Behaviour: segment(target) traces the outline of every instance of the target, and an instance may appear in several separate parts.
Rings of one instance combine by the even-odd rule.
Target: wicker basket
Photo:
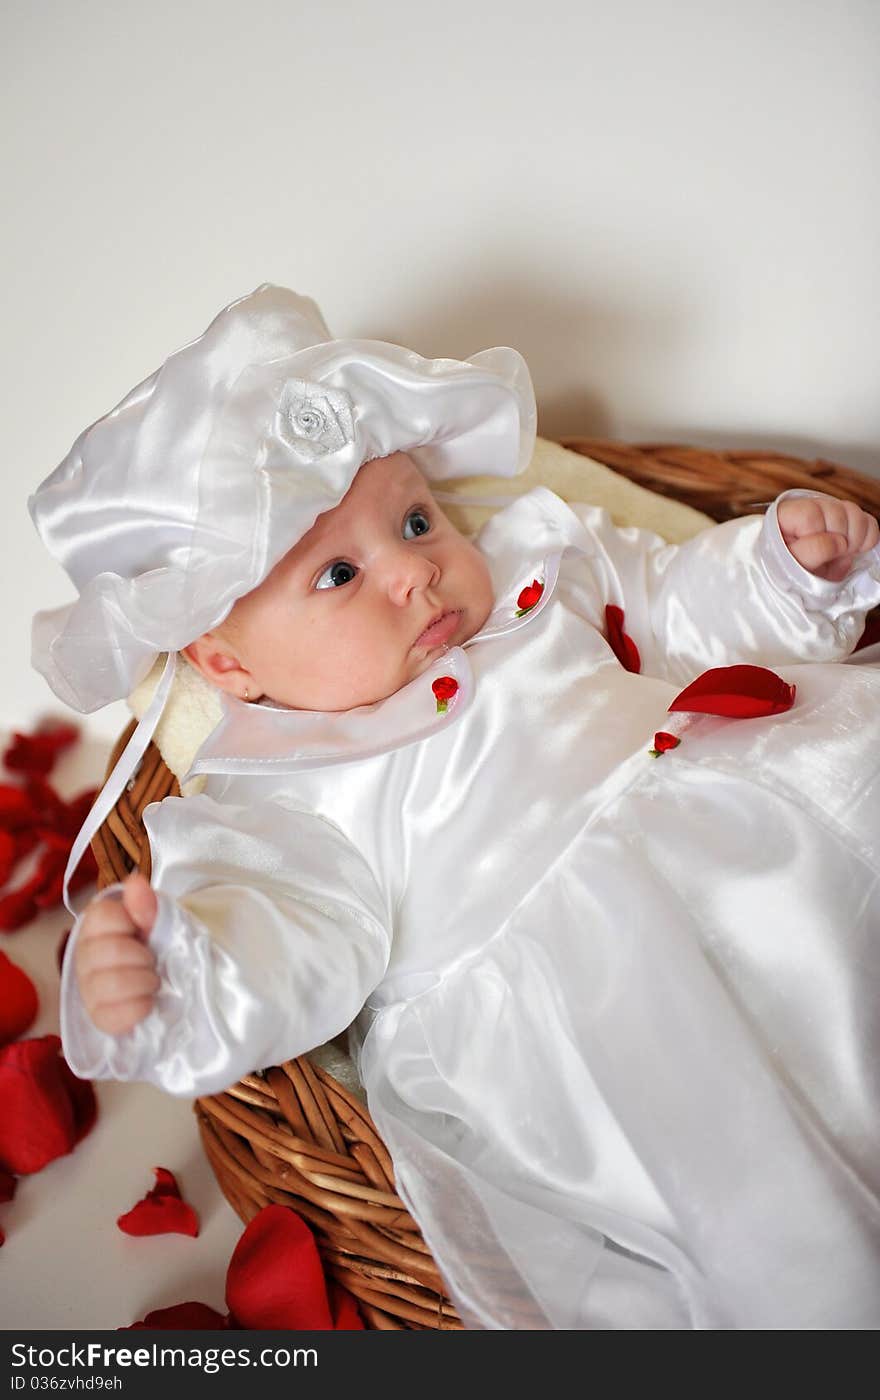
[[[356,1295],[368,1326],[378,1329],[460,1329],[462,1325],[417,1226],[396,1195],[392,1162],[363,1104],[322,1069],[303,1057],[244,1079],[227,1091],[195,1102],[203,1145],[225,1196],[244,1222],[271,1201],[292,1206],[314,1229],[326,1271]],[[780,454],[720,453],[685,446],[645,445],[568,438],[562,445],[602,462],[641,485],[695,507],[719,521],[746,513],[790,487],[813,488],[856,501],[873,514],[880,514],[880,481],[823,460],[808,462]],[[154,745],[150,745],[135,779],[93,839],[101,886],[120,880],[134,867],[150,874],[150,852],[141,818],[146,806],[180,790]],[[111,769],[133,729],[133,722],[121,737],[110,760]]]

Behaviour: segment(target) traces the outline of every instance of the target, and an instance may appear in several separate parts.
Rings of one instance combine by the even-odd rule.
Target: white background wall
[[[30,613],[71,597],[64,575],[42,552],[24,502],[84,427],[205,326],[221,306],[267,279],[315,296],[335,333],[399,340],[432,357],[510,343],[524,352],[534,374],[543,431],[782,448],[880,473],[879,308],[880,3],[871,0],[439,0],[431,6],[414,0],[249,0],[4,0],[0,39],[4,307],[0,377],[6,397],[0,467],[3,723],[25,726],[56,702],[29,664]],[[88,721],[93,734],[117,733],[125,712],[119,706]]]

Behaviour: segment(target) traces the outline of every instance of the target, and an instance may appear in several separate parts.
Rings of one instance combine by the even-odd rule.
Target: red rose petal
[[[15,1040],[30,1027],[36,1017],[38,1009],[38,997],[33,983],[24,971],[10,960],[4,953],[0,951],[0,1046]]]
[[[65,805],[50,783],[40,776],[36,775],[27,777],[25,789],[31,802],[37,824],[57,828],[62,819]]]
[[[199,1231],[198,1218],[192,1207],[181,1198],[180,1192],[173,1174],[165,1168],[158,1167],[154,1169],[157,1181],[144,1198],[131,1209],[117,1219],[117,1225],[125,1233],[135,1236],[145,1236],[169,1233],[179,1233],[196,1237]]]
[[[49,847],[44,849],[40,856],[37,868],[40,883],[34,894],[34,901],[39,909],[54,907],[60,900],[64,873],[69,852],[64,846],[60,849]]]
[[[34,735],[27,735],[14,732],[12,741],[3,756],[6,767],[11,770],[44,775],[51,770],[60,752],[74,742],[78,736],[78,728],[70,723],[54,723],[40,728]]]
[[[39,843],[39,837],[35,827],[12,832],[15,845],[15,859],[16,863],[33,850]]]
[[[73,1108],[61,1072],[60,1039],[55,1034],[11,1043],[0,1049],[0,1166],[18,1175],[34,1173],[59,1156],[71,1151],[76,1141]]]
[[[15,831],[8,831],[0,827],[0,887],[7,884],[20,860],[38,845],[41,838],[37,829],[32,826]]]
[[[194,1237],[198,1235],[198,1219],[192,1207],[176,1197],[164,1197],[159,1199],[145,1198],[117,1219],[119,1229],[132,1236],[144,1237],[170,1233],[177,1233]]]
[[[0,784],[0,826],[9,831],[17,831],[33,824],[38,814],[31,796],[21,788],[8,784]]]
[[[56,755],[52,746],[32,736],[14,733],[12,742],[5,751],[3,756],[5,765],[9,770],[38,775],[46,775],[54,765]]]
[[[623,631],[624,613],[620,607],[608,604],[605,609],[605,617],[608,642],[621,665],[628,671],[638,674],[641,670],[640,654],[634,640]]]
[[[70,880],[68,893],[73,894],[86,885],[93,883],[97,877],[97,866],[95,856],[89,847],[84,853]],[[59,893],[58,903],[61,897]]]
[[[226,1279],[226,1304],[238,1328],[265,1330],[334,1330],[321,1263],[313,1236],[305,1222],[289,1208],[274,1204],[265,1207],[250,1221],[239,1241],[231,1259]]]
[[[154,1167],[154,1173],[156,1180],[150,1194],[157,1198],[161,1196],[173,1196],[181,1200],[181,1193],[175,1177],[171,1171],[163,1167]]]
[[[91,1081],[82,1079],[75,1075],[62,1055],[59,1062],[59,1073],[69,1098],[73,1119],[74,1146],[89,1132],[94,1125],[97,1115],[97,1101]]]
[[[17,1178],[4,1169],[0,1169],[0,1203],[5,1203],[13,1199],[17,1184]]]
[[[37,826],[36,834],[45,847],[54,852],[68,850],[72,842],[66,834],[46,826]]]
[[[0,885],[6,885],[7,880],[13,872],[13,868],[18,858],[18,844],[12,832],[4,832],[3,827],[0,827]]]
[[[18,856],[18,851],[16,839],[11,832],[0,828],[0,887],[6,884],[10,877]]]
[[[365,1330],[365,1326],[357,1307],[357,1302],[353,1295],[334,1280],[330,1280],[328,1284],[328,1290],[332,1316],[335,1330]]]
[[[39,912],[34,895],[35,881],[30,881],[25,885],[0,898],[0,931],[13,932],[33,921]]]
[[[775,673],[766,668],[750,665],[737,665],[732,667],[713,668],[701,674],[696,680],[677,696],[669,707],[669,712],[680,711],[705,713],[734,718],[744,718],[766,716],[787,711],[794,703],[796,687],[787,683]]]
[[[120,1330],[224,1330],[229,1326],[228,1319],[207,1305],[196,1301],[189,1301],[149,1312],[144,1319]]]
[[[72,843],[78,833],[94,803],[97,795],[97,788],[91,788],[82,792],[66,804],[60,816],[60,828],[63,834],[67,835]]]

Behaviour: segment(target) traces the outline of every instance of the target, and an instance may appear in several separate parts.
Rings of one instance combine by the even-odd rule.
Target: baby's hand
[[[790,497],[778,503],[777,517],[784,542],[795,559],[808,571],[828,581],[839,582],[849,573],[855,557],[872,549],[880,538],[880,528],[876,519],[853,502],[834,499],[829,497],[813,498]]]
[[[90,1018],[99,1030],[115,1035],[124,1034],[147,1016],[152,1008],[160,982],[155,970],[155,958],[146,943],[156,917],[158,901],[147,880],[141,874],[131,874],[125,882],[120,897],[92,900],[84,913],[74,952],[74,967],[81,998]]]

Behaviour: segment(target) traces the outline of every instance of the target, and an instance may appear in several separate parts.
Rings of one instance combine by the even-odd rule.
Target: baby
[[[385,699],[424,672],[437,654],[470,641],[484,626],[494,602],[489,566],[477,547],[453,527],[433,498],[428,483],[405,452],[364,463],[340,505],[323,514],[258,587],[237,601],[224,622],[183,649],[190,662],[218,688],[247,702],[270,696],[275,703],[309,711],[347,711]],[[157,900],[144,876],[132,873],[124,885],[119,902],[96,899],[84,913],[73,963],[84,1006],[96,1027],[113,1035],[123,1034],[151,1011],[160,984],[148,939],[156,916]],[[826,497],[781,500],[776,515],[783,541],[803,567],[825,579],[844,579],[858,556],[876,547],[880,533],[877,521],[853,503]]]
[[[880,667],[843,665],[880,593],[878,523],[854,505],[812,492],[786,492],[766,513],[710,528],[678,547],[536,488],[497,514],[472,543],[447,521],[430,488],[457,473],[518,471],[530,457],[535,421],[527,373],[512,351],[434,363],[380,342],[333,342],[311,303],[266,286],[233,306],[87,433],[32,500],[34,518],[80,588],[80,603],[35,623],[35,657],[57,691],[86,709],[133,688],[160,650],[178,651],[224,694],[224,716],[192,764],[205,790],[146,809],[154,872],[101,893],[77,920],[62,983],[62,1031],[67,1058],[80,1075],[149,1080],[177,1094],[215,1093],[247,1072],[298,1055],[350,1027],[372,1114],[393,1156],[399,1191],[419,1223],[466,1323],[478,1327],[876,1327],[880,1321],[880,1239],[876,1065],[880,828],[880,766],[875,739]],[[783,704],[746,720],[668,711],[677,693],[706,670],[735,663],[782,667]],[[625,646],[610,644],[607,605],[624,609]],[[164,680],[139,739],[142,751],[168,689]],[[110,783],[109,802],[137,759],[137,745]],[[672,736],[658,762],[657,731]]]

